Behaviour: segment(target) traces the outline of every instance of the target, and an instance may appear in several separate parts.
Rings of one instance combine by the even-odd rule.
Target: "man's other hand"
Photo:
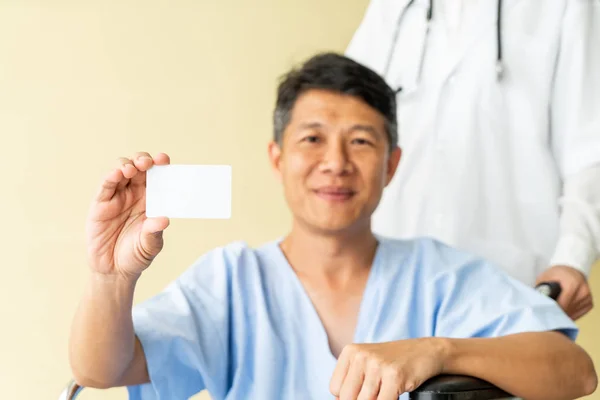
[[[365,344],[353,344],[345,347],[339,358],[330,383],[330,391],[338,400],[397,400],[402,393],[413,391],[427,380],[440,374],[443,368],[444,346],[435,338],[421,338],[383,343]]]
[[[551,267],[539,275],[536,281],[536,285],[542,282],[556,281],[560,283],[562,290],[560,295],[557,301],[561,307],[571,319],[576,320],[588,313],[593,307],[593,301],[590,288],[586,278],[583,273],[573,267],[559,265]]]

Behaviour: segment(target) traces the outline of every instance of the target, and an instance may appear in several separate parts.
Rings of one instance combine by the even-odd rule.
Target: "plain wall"
[[[226,221],[173,221],[165,236],[167,246],[139,283],[136,302],[152,296],[189,266],[205,250],[241,238],[255,245],[285,233],[290,219],[278,186],[267,165],[266,145],[271,135],[271,112],[275,98],[276,79],[291,66],[320,50],[343,51],[362,16],[368,0],[219,0],[163,2],[103,1],[0,1],[0,165],[2,169],[0,233],[2,275],[0,281],[0,397],[4,399],[55,399],[70,377],[66,348],[71,320],[86,276],[84,226],[88,206],[102,176],[115,165],[117,157],[131,155],[134,151],[167,152],[174,163],[225,164],[233,165],[233,218]],[[580,322],[582,332],[579,341],[600,364],[600,311],[596,310]],[[81,399],[126,399],[125,390],[91,391]],[[600,297],[600,270],[592,278],[595,294]]]

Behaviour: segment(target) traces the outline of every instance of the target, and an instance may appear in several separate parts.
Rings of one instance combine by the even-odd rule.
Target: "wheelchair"
[[[519,399],[488,382],[474,377],[455,375],[441,375],[432,378],[425,382],[412,392],[409,393],[409,400],[488,400]],[[542,294],[556,300],[560,294],[561,288],[557,282],[547,282],[539,284],[536,288]],[[58,400],[76,400],[84,388],[72,380],[63,391]]]

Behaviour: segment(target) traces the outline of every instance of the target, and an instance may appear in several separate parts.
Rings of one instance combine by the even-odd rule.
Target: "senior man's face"
[[[400,159],[400,149],[394,146],[394,151],[390,153],[384,118],[380,113],[358,98],[322,90],[309,90],[298,98],[293,109],[290,122],[285,131],[282,147],[275,143],[270,144],[269,153],[272,164],[283,183],[286,200],[296,221],[306,227],[327,233],[333,233],[370,226],[370,219],[380,200],[384,187],[390,182]]]

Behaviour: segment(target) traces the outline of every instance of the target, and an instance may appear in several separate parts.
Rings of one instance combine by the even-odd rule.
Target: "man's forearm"
[[[592,361],[585,351],[558,332],[516,334],[498,338],[447,339],[445,349],[443,373],[473,376],[487,381],[516,396],[530,400],[541,399],[575,399],[589,394],[595,390],[597,383],[597,378]]]
[[[136,342],[131,313],[136,280],[92,273],[89,280],[72,326],[70,345],[70,356],[71,366],[77,382],[85,386],[102,387],[113,386],[123,379],[124,374],[133,361],[136,350]]]

